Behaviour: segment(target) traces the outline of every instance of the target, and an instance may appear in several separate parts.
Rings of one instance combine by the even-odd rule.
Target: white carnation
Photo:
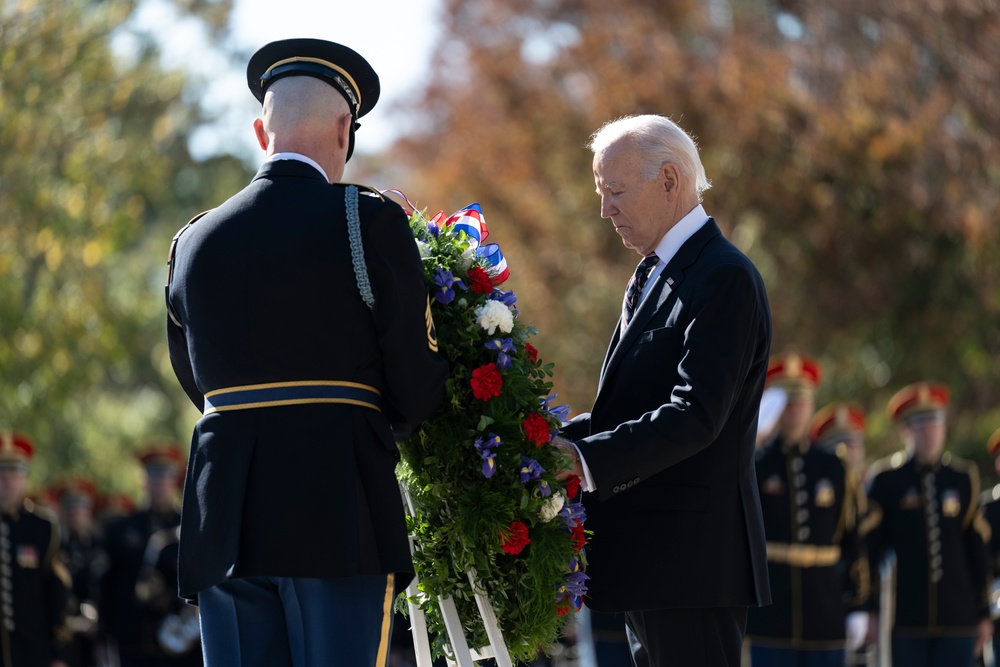
[[[475,314],[478,319],[479,324],[489,335],[493,335],[498,327],[504,333],[510,333],[513,327],[513,316],[509,308],[500,301],[490,300],[475,310]]]
[[[430,245],[426,243],[416,239],[416,242],[421,259],[426,259],[431,257],[432,253]]]
[[[472,265],[476,258],[476,250],[473,248],[469,248],[464,251],[459,259],[459,266],[464,271],[468,271]]]
[[[540,515],[543,521],[547,522],[554,518],[557,515],[564,505],[565,499],[561,493],[555,493],[545,501],[540,510]]]

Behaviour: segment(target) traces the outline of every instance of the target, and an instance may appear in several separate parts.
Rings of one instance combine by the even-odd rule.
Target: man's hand
[[[561,449],[564,454],[572,461],[571,467],[561,470],[556,473],[557,480],[563,480],[571,475],[575,475],[581,479],[584,479],[584,474],[578,451],[573,443],[557,435],[551,443]]]
[[[980,620],[977,629],[977,638],[975,652],[976,658],[982,654],[983,647],[986,641],[989,641],[993,633],[993,622],[990,618]]]

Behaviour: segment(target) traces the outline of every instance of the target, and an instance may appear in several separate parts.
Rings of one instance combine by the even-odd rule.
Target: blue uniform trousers
[[[925,637],[917,636],[892,636],[892,663],[901,667],[962,667],[973,664],[976,636],[964,636]]]
[[[384,667],[387,662],[393,612],[394,578],[391,574],[324,579],[277,577],[254,577],[231,579],[199,593],[202,644],[206,667]]]
[[[803,650],[751,645],[751,667],[844,667],[846,660],[845,649],[815,650]]]

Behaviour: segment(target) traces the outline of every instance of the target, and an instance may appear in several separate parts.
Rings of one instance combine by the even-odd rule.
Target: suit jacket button
[[[613,487],[613,493],[618,493],[620,490],[620,486],[617,486]]]

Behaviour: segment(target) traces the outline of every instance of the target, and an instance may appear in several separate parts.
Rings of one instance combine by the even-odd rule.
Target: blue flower
[[[522,467],[520,473],[520,481],[523,483],[540,479],[542,474],[546,472],[537,461],[534,460],[522,455]]]
[[[474,444],[475,448],[480,454],[483,460],[482,469],[483,474],[487,478],[491,477],[494,473],[496,469],[494,459],[496,454],[493,450],[504,442],[494,433],[490,433],[488,437],[477,439]]]
[[[489,349],[498,351],[497,366],[503,370],[509,368],[512,363],[510,356],[516,349],[512,342],[512,338],[498,339],[489,340],[484,346]]]
[[[440,227],[433,222],[427,222],[427,230],[435,239],[439,238]]]
[[[581,597],[587,593],[587,587],[585,583],[589,578],[583,571],[577,570],[568,574],[564,579],[564,591],[572,597]]]
[[[546,497],[550,496],[552,492],[550,486],[547,481],[543,480],[539,480],[539,487],[540,493],[542,497]]]
[[[560,602],[566,597],[570,598],[573,602],[574,606],[578,607],[579,598],[582,598],[586,594],[587,590],[585,583],[589,578],[580,568],[579,564],[576,558],[571,558],[569,564],[569,573],[565,575],[557,590],[556,601]]]
[[[545,398],[538,398],[542,409],[555,417],[562,423],[566,423],[570,410],[570,406],[565,404],[554,406],[550,406],[551,401],[555,400],[558,394],[554,394]]]
[[[443,304],[448,304],[454,299],[455,293],[452,287],[457,287],[464,290],[467,289],[462,280],[454,277],[451,272],[439,266],[434,270],[433,275],[434,282],[437,288],[434,292],[434,298],[439,302]]]
[[[489,299],[499,301],[509,307],[513,307],[517,301],[517,295],[512,291],[503,291],[499,289],[494,289],[494,291],[490,294]]]
[[[579,523],[583,523],[586,519],[585,509],[582,503],[567,503],[559,512],[559,516],[563,518],[564,526],[570,529],[574,528]]]

